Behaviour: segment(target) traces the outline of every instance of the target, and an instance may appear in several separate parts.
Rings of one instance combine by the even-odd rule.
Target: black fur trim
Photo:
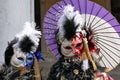
[[[20,49],[24,52],[30,52],[32,50],[32,46],[34,46],[34,44],[28,36],[26,36],[23,38],[24,39],[20,41],[19,45]]]
[[[5,51],[5,52],[4,56],[5,54],[5,63],[8,67],[10,65],[10,61],[12,56],[13,56],[14,53],[12,45],[13,46],[17,41],[17,39],[12,40],[9,44],[8,42],[8,46]]]
[[[62,75],[65,79],[63,80],[95,80],[93,79],[94,77],[94,71],[91,63],[89,61],[90,68],[88,70],[84,71],[83,71],[81,67],[83,63],[82,62],[78,63],[74,62],[69,62],[69,60],[65,59],[63,58],[65,57],[61,57],[51,68],[50,72],[48,76],[47,80],[61,80]],[[78,74],[74,74],[74,72],[73,72],[75,69],[79,71],[79,73]]]
[[[1,70],[0,71],[0,80],[35,80],[34,69],[27,69],[28,71],[26,74],[20,75],[20,69],[19,71],[16,67],[3,65]]]
[[[66,20],[63,26],[65,31],[65,33],[64,37],[69,40],[72,38],[73,38],[74,34],[75,36],[76,30],[78,28],[79,24],[76,26],[75,27],[74,16],[73,19],[69,20],[66,16]]]

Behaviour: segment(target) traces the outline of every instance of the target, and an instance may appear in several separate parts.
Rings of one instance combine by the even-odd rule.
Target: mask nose
[[[81,53],[80,50],[75,48],[74,51],[75,54],[78,55]]]
[[[30,67],[31,66],[30,62],[26,60],[24,63],[26,67]]]
[[[28,65],[27,62],[24,62],[24,65],[27,66]]]

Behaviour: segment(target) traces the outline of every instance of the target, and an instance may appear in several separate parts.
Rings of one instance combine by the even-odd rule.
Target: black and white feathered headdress
[[[41,36],[41,32],[36,30],[35,29],[35,24],[34,23],[30,23],[26,22],[24,26],[24,28],[22,32],[18,33],[15,37],[18,41],[17,42],[14,46],[14,47],[18,47],[22,50],[20,51],[27,52],[35,52],[37,50],[39,43],[40,38]]]
[[[24,29],[19,33],[16,35],[15,36],[14,40],[13,40],[9,43],[7,49],[6,47],[5,56],[5,64],[9,65],[10,64],[10,60],[14,53],[13,48],[17,48],[18,49],[22,52],[29,52],[33,53],[36,52],[37,48],[38,50],[39,43],[41,36],[41,31],[36,30],[35,28],[35,24],[33,23],[26,22],[24,25]]]
[[[83,32],[84,35],[85,33],[83,29],[82,31],[82,29],[84,25],[84,21],[81,15],[78,11],[74,11],[74,7],[70,6],[72,5],[68,5],[64,8],[63,13],[59,20],[58,21],[58,30],[59,28],[58,35],[59,39],[64,38],[62,39],[66,38],[67,40],[71,40],[69,39],[73,38],[74,35],[80,36],[78,35],[80,34],[78,33]]]

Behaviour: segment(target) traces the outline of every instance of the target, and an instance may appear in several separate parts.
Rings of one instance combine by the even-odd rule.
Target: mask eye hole
[[[25,60],[21,57],[16,58],[22,61]]]
[[[65,49],[69,49],[67,50],[73,49],[69,46],[66,46]]]
[[[77,45],[76,43],[76,48],[80,47],[82,43],[78,43]]]
[[[34,58],[30,57],[29,56],[28,60],[32,60]]]

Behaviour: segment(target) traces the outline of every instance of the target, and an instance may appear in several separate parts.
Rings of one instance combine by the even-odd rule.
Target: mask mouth
[[[63,47],[68,53],[68,54],[72,52],[72,47],[68,46],[63,46]]]
[[[24,67],[20,67],[16,68],[20,71],[20,74],[21,76],[27,73],[28,71],[27,67],[25,65]]]

